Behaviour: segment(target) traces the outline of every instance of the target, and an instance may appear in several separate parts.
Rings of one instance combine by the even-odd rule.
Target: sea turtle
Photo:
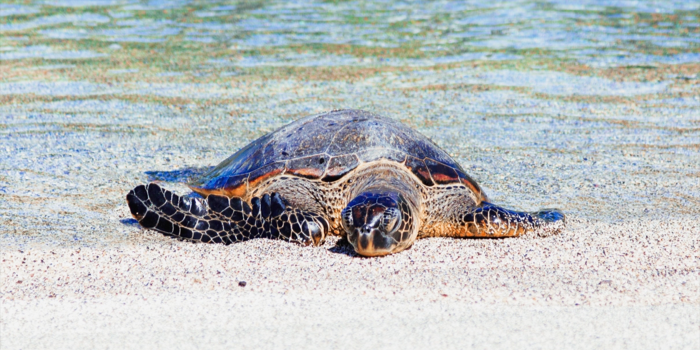
[[[477,183],[444,151],[423,135],[397,121],[360,110],[337,110],[295,121],[250,143],[188,186],[206,199],[181,197],[153,183],[137,186],[126,197],[131,212],[142,226],[172,236],[192,241],[229,243],[264,237],[319,246],[328,235],[344,236],[361,256],[379,256],[399,252],[410,247],[416,239],[426,237],[512,237],[535,231],[557,232],[564,227],[565,215],[556,209],[528,213],[509,210],[491,204]]]

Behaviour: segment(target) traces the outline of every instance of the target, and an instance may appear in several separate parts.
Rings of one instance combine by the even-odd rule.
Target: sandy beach
[[[657,222],[611,225],[579,221],[570,223],[570,229],[561,235],[544,239],[474,240],[431,239],[419,241],[410,251],[382,258],[356,258],[349,247],[328,243],[320,248],[306,248],[278,241],[258,240],[229,246],[185,244],[131,228],[132,241],[96,247],[27,248],[3,252],[3,289],[3,348],[141,348],[146,343],[149,347],[188,348],[194,347],[235,348],[420,348],[436,346],[442,348],[579,348],[602,347],[629,348],[696,348],[699,322],[697,263],[697,239],[686,232],[697,232],[699,224],[668,224]]]
[[[560,3],[496,2],[492,5],[321,3],[298,6],[282,3],[161,3],[93,0],[61,2],[54,7],[37,3],[0,6],[0,349],[119,349],[134,348],[281,349],[433,348],[446,349],[699,349],[700,343],[700,58],[698,5],[673,3],[571,7]],[[317,248],[261,239],[226,246],[181,242],[140,228],[127,209],[125,195],[135,185],[155,181],[183,196],[191,192],[184,184],[256,138],[298,118],[338,108],[365,109],[400,121],[424,133],[451,154],[483,188],[492,202],[519,210],[559,207],[567,216],[567,228],[557,236],[504,239],[423,239],[399,254],[376,258],[357,257],[351,247],[334,238]]]

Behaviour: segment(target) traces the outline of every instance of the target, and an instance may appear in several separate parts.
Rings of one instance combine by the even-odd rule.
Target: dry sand
[[[4,251],[2,280],[3,348],[234,348],[483,348],[698,348],[700,321],[697,237],[687,234],[700,230],[698,222],[674,223],[655,222],[608,224],[571,220],[568,231],[553,237],[494,240],[424,239],[404,253],[381,258],[356,258],[349,248],[328,242],[324,247],[306,248],[277,241],[261,240],[226,246],[182,243],[133,228],[124,242],[98,247],[29,247]]]
[[[17,302],[7,316],[16,318],[10,330],[17,336],[6,338],[3,348],[35,348],[58,349],[91,348],[135,349],[152,348],[182,349],[195,348],[274,349],[347,349],[370,348],[393,349],[512,349],[516,348],[589,349],[593,348],[664,349],[697,349],[698,308],[676,305],[600,307],[541,307],[490,305],[475,306],[453,301],[420,302],[379,300],[372,297],[348,296],[344,297],[287,295],[252,292],[243,293],[215,292],[193,293],[182,292],[148,297],[117,297],[102,299],[60,301],[42,300]],[[43,320],[44,325],[35,325],[32,321]]]

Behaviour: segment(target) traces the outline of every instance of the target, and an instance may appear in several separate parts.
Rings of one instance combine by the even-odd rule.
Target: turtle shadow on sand
[[[140,227],[140,225],[137,220],[136,220],[132,218],[124,218],[119,220],[120,222],[121,223],[127,226],[138,227]]]
[[[188,183],[192,180],[200,177],[215,167],[212,166],[208,166],[204,167],[189,167],[175,170],[165,171],[156,170],[152,171],[146,171],[145,173],[148,177],[148,181],[151,182],[155,181],[172,182]]]
[[[339,254],[343,254],[352,257],[364,257],[356,252],[351,244],[345,236],[337,240],[334,246],[328,249],[328,251]]]
[[[373,258],[371,257],[362,255],[357,253],[352,245],[348,240],[347,237],[342,237],[336,241],[333,247],[326,249],[333,253],[339,254],[343,254],[353,258]],[[406,250],[410,250],[413,246],[406,248]]]

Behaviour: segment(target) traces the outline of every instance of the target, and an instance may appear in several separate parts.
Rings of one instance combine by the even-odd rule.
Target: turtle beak
[[[390,254],[391,252],[393,242],[389,239],[379,230],[369,225],[365,225],[359,228],[355,228],[353,234],[348,238],[358,254],[365,256],[381,256]]]
[[[358,238],[357,245],[361,250],[366,251],[374,251],[373,241],[372,237],[373,238],[376,233],[377,235],[377,230],[368,225],[366,225],[358,229],[356,229]]]

